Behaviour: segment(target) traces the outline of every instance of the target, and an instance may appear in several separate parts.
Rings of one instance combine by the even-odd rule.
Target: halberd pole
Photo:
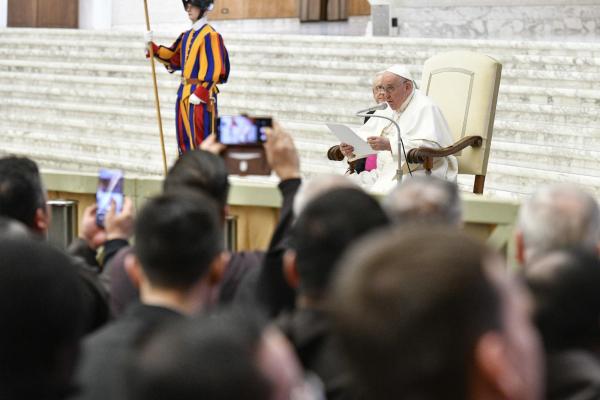
[[[164,174],[166,177],[167,173],[167,166],[166,153],[164,139],[162,120],[160,108],[160,102],[159,98],[155,64],[153,46],[149,46],[148,50],[150,55],[150,63],[151,63],[155,100],[155,104],[158,121],[162,154]],[[148,9],[147,0],[144,0],[144,7],[147,31],[150,31],[150,22]]]

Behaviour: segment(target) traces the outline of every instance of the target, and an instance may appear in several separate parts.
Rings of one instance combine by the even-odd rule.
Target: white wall
[[[150,18],[151,27],[155,30],[160,26],[169,25],[175,25],[186,26],[190,24],[186,13],[180,0],[147,0]],[[113,2],[112,17],[112,27],[138,26],[145,29],[144,0],[117,0]]]
[[[110,29],[112,26],[112,14],[113,0],[79,0],[79,28],[84,29]],[[122,0],[118,0],[114,2],[117,3]]]
[[[8,0],[0,0],[0,28],[3,28],[7,26],[7,21],[8,13],[7,8],[8,10]]]

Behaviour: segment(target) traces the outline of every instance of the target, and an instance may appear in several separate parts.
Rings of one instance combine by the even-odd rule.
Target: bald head
[[[522,204],[519,214],[518,223],[518,244],[520,248],[521,263],[528,263],[536,257],[551,250],[569,246],[580,246],[591,251],[597,251],[600,240],[600,214],[597,202],[591,195],[576,186],[568,184],[557,184],[543,187],[536,191],[533,196]]]
[[[462,206],[457,184],[429,176],[409,178],[389,193],[384,202],[384,207],[392,219],[397,224],[432,223],[448,226],[462,227]]]

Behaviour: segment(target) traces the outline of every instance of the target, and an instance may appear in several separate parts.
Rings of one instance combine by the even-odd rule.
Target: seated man
[[[433,224],[459,228],[463,227],[462,208],[462,203],[456,183],[450,182],[429,176],[421,176],[405,180],[388,194],[384,200],[383,205],[396,225],[426,225]]]
[[[73,388],[71,381],[78,354],[79,343],[87,321],[85,297],[77,271],[68,256],[44,242],[23,238],[26,232],[24,227],[19,227],[18,223],[4,221],[0,248],[0,314],[3,324],[0,334],[0,398],[4,400],[59,400],[68,398]]]
[[[234,309],[209,317],[177,323],[162,330],[148,340],[130,363],[129,400],[171,399],[186,400],[206,399],[217,400],[260,399],[268,400],[289,399],[323,399],[318,386],[304,379],[301,368],[291,346],[278,330],[265,324],[246,309],[238,310]]]
[[[542,362],[540,342],[530,319],[526,294],[515,278],[506,273],[500,258],[483,245],[455,229],[426,227],[381,232],[356,245],[340,262],[339,274],[334,282],[331,305],[335,331],[339,336],[342,350],[347,357],[356,378],[370,400],[405,399],[435,400],[440,399],[487,399],[538,400],[542,398]]]
[[[349,166],[347,172],[349,174],[359,174],[364,171],[370,171],[377,168],[376,162],[377,158],[376,154],[373,154],[367,157],[348,162]],[[374,77],[372,83],[372,92],[374,101],[378,104],[385,102],[385,91],[379,90],[382,85],[383,72],[378,72]],[[330,160],[341,161],[345,158],[340,149],[340,145],[333,145],[328,151],[327,155]],[[371,117],[367,116],[363,118],[365,124]],[[372,114],[376,111],[371,111],[366,114]]]
[[[377,169],[373,176],[373,189],[381,191],[388,191],[396,182],[398,159],[405,160],[405,155],[398,153],[398,144],[397,129],[391,121],[376,116],[384,116],[392,119],[398,123],[406,154],[409,150],[423,146],[434,148],[446,147],[453,143],[451,133],[447,123],[441,111],[432,100],[418,90],[410,73],[404,66],[394,65],[383,72],[381,85],[377,90],[385,92],[385,99],[389,106],[388,109],[376,111],[366,124],[359,128],[357,133],[366,140],[371,147],[377,154]],[[432,172],[437,177],[451,181],[455,180],[458,169],[457,161],[454,155],[434,160]],[[405,174],[411,171],[423,174],[424,170],[420,164],[414,164],[408,165],[403,161],[403,170]],[[340,143],[340,149],[345,156],[351,158],[353,154],[354,148],[346,143]]]
[[[600,293],[597,289],[600,285],[600,262],[596,252],[585,249],[572,248],[551,251],[542,255],[530,264],[525,272],[525,277],[533,295],[535,321],[543,340],[546,351],[546,399],[551,400],[574,399],[600,399],[600,323]]]

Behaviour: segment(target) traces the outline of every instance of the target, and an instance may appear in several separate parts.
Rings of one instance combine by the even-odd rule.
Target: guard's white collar
[[[207,17],[205,16],[201,18],[193,23],[191,29],[195,31],[197,31],[203,27],[207,22]]]

